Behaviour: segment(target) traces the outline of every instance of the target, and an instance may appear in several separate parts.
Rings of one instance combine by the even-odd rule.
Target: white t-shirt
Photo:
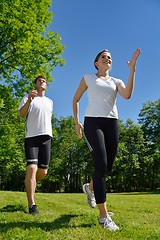
[[[51,120],[53,108],[53,101],[50,99],[44,96],[43,97],[37,96],[32,100],[32,101],[29,108],[28,113],[26,116],[26,121],[27,119],[26,126],[25,136],[26,138],[30,137],[42,135],[48,135],[52,137],[52,129]],[[26,103],[28,99],[28,95],[24,97],[23,98],[18,108],[18,110],[20,110],[22,106]]]
[[[84,78],[88,87],[87,89],[88,101],[88,105],[85,114],[85,116],[94,117],[101,117],[114,118],[118,119],[118,113],[116,104],[117,90],[118,85],[123,81],[119,79],[112,77],[111,77],[107,80],[106,81],[100,78],[99,78],[94,74],[89,74],[84,76]]]

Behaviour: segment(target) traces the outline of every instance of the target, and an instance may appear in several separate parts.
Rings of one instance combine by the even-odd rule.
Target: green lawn
[[[70,240],[101,240],[105,239],[112,240],[126,240],[130,239],[137,240],[151,240],[160,239],[160,194],[142,193],[125,193],[113,194],[115,193],[108,194],[108,205],[109,211],[114,211],[114,216],[112,217],[116,224],[120,227],[120,231],[113,232],[102,228],[98,223],[98,208],[90,209],[86,203],[85,195],[81,193],[79,194],[56,194],[36,193],[36,201],[40,214],[35,216],[29,215],[27,211],[26,193],[22,192],[16,192],[0,191],[0,240],[17,240],[21,239],[26,240],[61,240],[65,239]]]

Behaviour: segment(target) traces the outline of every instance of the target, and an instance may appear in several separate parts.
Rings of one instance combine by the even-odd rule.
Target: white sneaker
[[[110,217],[114,215],[114,213],[112,212],[108,212],[108,214]]]
[[[115,231],[115,230],[119,230],[119,227],[115,224],[111,218],[108,213],[107,213],[106,217],[99,219],[99,224],[102,225],[103,228],[107,228],[107,229]]]
[[[89,188],[89,183],[87,183],[82,186],[83,191],[87,196],[87,202],[90,207],[95,208],[96,206],[96,202],[94,194]]]

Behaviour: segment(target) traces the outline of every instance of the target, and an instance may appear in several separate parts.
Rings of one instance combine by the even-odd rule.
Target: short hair
[[[40,78],[45,79],[47,84],[47,79],[43,76],[42,75],[38,75],[40,76],[36,77],[35,81],[34,79],[34,84],[36,84],[37,80]]]
[[[106,49],[103,50],[97,54],[96,58],[95,56],[94,65],[97,70],[98,70],[97,66],[95,66],[95,62],[97,62],[100,56],[103,52],[106,52],[111,53]]]

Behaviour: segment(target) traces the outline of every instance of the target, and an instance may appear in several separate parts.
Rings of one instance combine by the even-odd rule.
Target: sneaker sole
[[[97,206],[95,205],[96,206],[91,206],[88,201],[88,197],[86,200],[86,201],[89,207],[94,208]],[[86,194],[87,195],[85,188],[85,183],[82,187],[82,189],[85,195]]]
[[[104,223],[98,222],[101,227],[105,229],[107,229],[111,231],[115,231],[119,230],[119,227],[118,226],[114,228],[110,228],[104,227]]]

